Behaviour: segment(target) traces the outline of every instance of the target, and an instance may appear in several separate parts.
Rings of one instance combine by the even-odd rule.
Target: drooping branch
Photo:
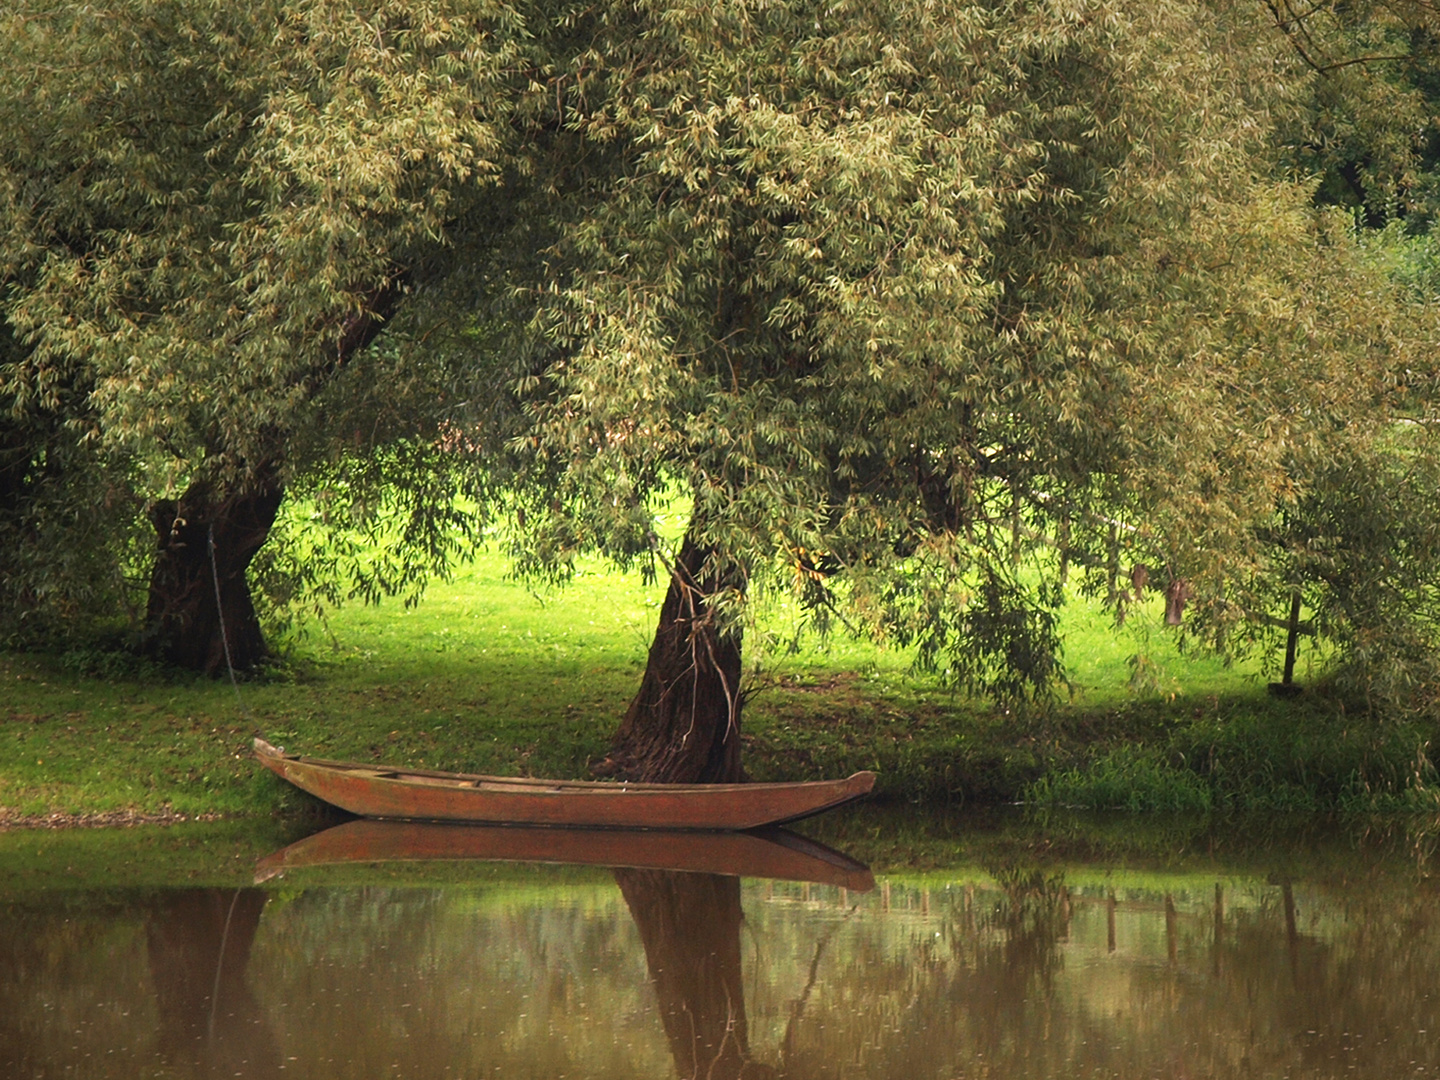
[[[1288,0],[1264,0],[1265,6],[1270,12],[1275,26],[1289,41],[1303,62],[1316,73],[1323,75],[1349,67],[1374,63],[1402,61],[1412,58],[1407,54],[1377,54],[1332,61],[1322,56],[1320,47],[1309,30],[1306,20],[1329,5],[1317,3],[1302,12],[1294,11]]]
[[[151,574],[143,639],[146,651],[184,668],[218,677],[232,664],[236,670],[250,670],[269,654],[245,573],[268,538],[285,493],[280,475],[286,431],[271,434],[270,456],[250,468],[248,478],[221,489],[203,479],[192,484],[178,500],[161,500],[151,506],[151,519],[157,533],[157,555]],[[320,359],[302,381],[307,398],[315,396],[335,373],[380,333],[403,296],[403,274],[394,272],[369,292],[366,305],[346,319],[337,331],[335,352]]]

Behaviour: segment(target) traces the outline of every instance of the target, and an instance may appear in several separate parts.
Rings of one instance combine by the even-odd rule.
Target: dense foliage
[[[1069,570],[1122,606],[1147,586],[1170,591],[1177,617],[1188,599],[1212,642],[1241,647],[1291,587],[1276,524],[1348,498],[1340,479],[1360,467],[1377,476],[1400,409],[1427,400],[1429,320],[1368,258],[1346,221],[1316,210],[1314,182],[1287,174],[1288,134],[1306,118],[1316,76],[1262,9],[1246,4],[1091,4],[1072,10],[1019,2],[947,9],[898,3],[750,5],[620,4],[594,11],[593,45],[572,60],[566,120],[604,176],[570,199],[539,319],[557,350],[535,410],[540,487],[532,550],[552,557],[594,545],[623,558],[654,545],[650,511],[676,488],[695,501],[691,535],[719,562],[731,563],[729,607],[758,582],[779,580],[821,613],[831,608],[908,641],[971,687],[1017,697],[1044,694],[1060,672],[1054,614]],[[1385,520],[1400,508],[1388,492],[1368,504]],[[1427,574],[1431,548],[1411,545]]]
[[[521,54],[519,18],[501,3],[351,5],[325,3],[244,5],[135,0],[99,9],[74,5],[10,4],[3,19],[0,170],[0,276],[11,349],[0,374],[20,482],[0,511],[22,540],[4,553],[8,617],[37,615],[49,591],[74,591],[74,577],[43,530],[47,516],[107,520],[70,540],[142,576],[122,539],[147,533],[137,508],[153,518],[162,563],[197,521],[224,541],[227,510],[253,517],[250,542],[262,544],[281,491],[309,469],[326,471],[332,495],[377,474],[379,460],[397,466],[350,500],[363,525],[377,488],[408,491],[409,522],[399,529],[402,563],[442,565],[455,514],[430,513],[438,455],[420,453],[447,416],[445,372],[396,366],[394,351],[360,351],[439,252],[447,225],[494,184],[507,138],[508,86]],[[334,385],[352,363],[367,373]],[[160,578],[150,583],[152,614]]]
[[[584,550],[674,566],[673,622],[710,626],[731,652],[714,664],[734,720],[740,626],[755,590],[791,590],[814,616],[908,643],[966,687],[1012,699],[1044,698],[1064,676],[1056,614],[1068,582],[1105,596],[1118,615],[1154,589],[1193,638],[1232,651],[1267,646],[1295,594],[1375,701],[1428,702],[1438,686],[1430,612],[1437,582],[1431,297],[1397,266],[1429,219],[1434,20],[1425,4],[1290,6],[1249,0],[927,3],[917,0],[609,0],[587,5],[489,0],[275,0],[238,9],[206,0],[123,0],[105,10],[21,2],[7,9],[0,53],[0,281],[4,281],[0,432],[0,605],[9,624],[49,603],[62,621],[143,561],[148,514],[161,537],[147,615],[153,630],[174,614],[155,594],[198,589],[195,567],[166,568],[185,527],[247,522],[225,573],[241,582],[254,554],[280,587],[374,595],[420,580],[470,542],[478,508],[508,502],[521,571],[561,575]],[[264,547],[286,492],[324,532]],[[667,549],[656,516],[677,503],[691,512],[684,547]],[[389,554],[367,563],[358,537],[393,541]],[[389,499],[394,526],[356,534]],[[1392,244],[1365,233],[1393,218]]]

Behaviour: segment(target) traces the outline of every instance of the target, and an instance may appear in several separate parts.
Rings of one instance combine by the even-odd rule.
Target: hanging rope
[[[217,1013],[220,987],[226,949],[235,907],[241,894],[241,888],[236,888],[228,909],[222,934],[210,1001],[210,1008],[207,1023],[207,1042],[213,1041],[215,1024]]]
[[[237,676],[233,665],[221,598],[221,593],[215,549],[213,521],[208,528],[208,548],[212,571],[212,582],[213,582],[222,643],[230,679],[240,708],[246,719],[250,719],[249,711],[239,689]]]

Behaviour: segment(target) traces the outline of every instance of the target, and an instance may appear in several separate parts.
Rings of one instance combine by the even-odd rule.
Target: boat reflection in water
[[[741,876],[819,884],[844,895],[874,887],[867,867],[793,833],[719,834],[560,830],[358,821],[319,832],[261,860],[254,875],[262,887],[155,889],[45,903],[0,901],[0,1076],[7,1080],[75,1075],[114,1078],[367,1078],[379,1076],[576,1076],[595,1041],[615,1025],[606,1007],[629,1016],[600,1075],[626,1075],[626,1062],[645,1061],[639,1075],[656,1075],[654,1051],[668,1043],[679,1076],[730,1080],[769,1075],[750,1061],[741,965]],[[639,1000],[637,931],[655,1001],[647,1007]],[[626,933],[617,922],[627,907],[635,927]],[[586,866],[612,868],[616,886]],[[548,1017],[540,1029],[530,1020],[537,1011]]]
[[[517,862],[563,864],[708,873],[836,885],[861,893],[875,887],[869,868],[831,848],[782,828],[720,833],[539,828],[380,821],[360,819],[316,833],[262,859],[255,870],[257,885],[293,870],[327,866],[412,863]]]
[[[346,864],[491,860],[610,866],[641,939],[664,1030],[679,1076],[731,1080],[774,1076],[773,1068],[750,1060],[741,963],[741,876],[838,886],[849,892],[868,892],[875,884],[868,868],[837,851],[781,828],[746,833],[643,832],[518,828],[356,820],[306,838],[260,861],[256,881],[267,881],[298,869]]]

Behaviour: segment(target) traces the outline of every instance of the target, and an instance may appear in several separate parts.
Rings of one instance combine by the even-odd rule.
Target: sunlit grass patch
[[[171,674],[103,655],[0,654],[0,805],[23,813],[135,810],[184,814],[300,813],[314,805],[254,763],[248,747],[254,734],[315,756],[500,774],[583,776],[603,754],[638,684],[663,594],[662,584],[584,563],[567,589],[541,590],[511,579],[502,555],[485,550],[410,608],[397,600],[332,609],[279,641],[279,662],[241,685]],[[1435,785],[1419,728],[1347,718],[1314,694],[1283,702],[1266,695],[1262,656],[1232,666],[1181,648],[1158,607],[1134,607],[1123,629],[1096,602],[1072,596],[1062,622],[1071,688],[1053,707],[1014,711],[949,689],[941,673],[917,673],[909,653],[836,633],[824,638],[801,632],[802,614],[771,596],[746,642],[745,766],[756,779],[808,779],[874,768],[882,797],[934,806],[1016,801],[1141,808],[1413,808]]]

